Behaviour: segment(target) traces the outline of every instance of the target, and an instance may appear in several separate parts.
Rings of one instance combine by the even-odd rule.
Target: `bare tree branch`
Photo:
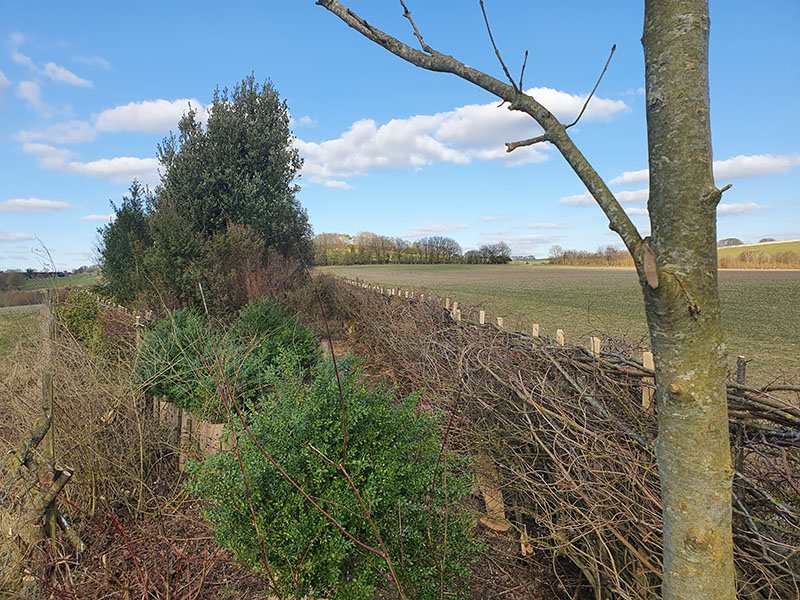
[[[584,113],[589,103],[601,81],[606,71],[617,46],[613,44],[609,56],[599,77],[596,83],[577,117],[573,122],[568,125],[566,125],[565,129],[573,126],[578,123],[578,122]]]
[[[504,83],[490,76],[428,46],[425,52],[413,48],[371,25],[337,0],[317,0],[317,4],[334,14],[349,26],[395,55],[416,66],[430,71],[450,73],[472,83],[510,103],[509,109],[524,112],[533,118],[544,130],[547,139],[558,149],[606,214],[611,229],[618,233],[639,266],[640,262],[638,249],[641,242],[641,236],[606,184],[568,136],[565,126],[547,109],[532,97],[518,90],[515,86]]]
[[[510,74],[502,58],[494,40],[486,12],[483,0],[479,0],[480,7],[482,11],[488,34],[496,55],[504,72],[516,92],[521,92],[521,86],[518,88]]]
[[[533,145],[540,142],[549,141],[548,134],[544,134],[539,136],[515,142],[506,143],[507,152],[511,152],[519,147],[523,147]]]
[[[526,50],[525,53],[520,76],[518,87],[518,88],[521,92],[523,88],[523,81],[524,73],[527,62],[528,54],[528,50]]]
[[[425,43],[422,36],[415,23],[404,1],[400,0],[400,4],[401,4],[404,10],[403,16],[408,19],[414,31],[414,35],[416,36],[420,43],[421,48],[426,52],[430,53],[433,51]]]

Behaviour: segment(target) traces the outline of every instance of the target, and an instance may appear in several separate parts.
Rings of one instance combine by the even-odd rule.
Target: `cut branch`
[[[523,147],[533,145],[540,142],[549,141],[547,134],[545,134],[532,138],[515,142],[506,143],[506,152],[511,152],[519,147]]]

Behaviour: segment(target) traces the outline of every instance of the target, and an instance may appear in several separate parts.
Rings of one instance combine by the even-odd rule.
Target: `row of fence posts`
[[[508,531],[512,525],[506,518],[504,504],[498,474],[494,463],[488,455],[478,456],[477,467],[477,480],[486,508],[486,517],[481,518],[481,522],[486,526],[497,531]],[[653,399],[655,395],[654,360],[652,351],[644,351],[641,356],[643,369],[652,373],[641,378],[641,408],[648,412],[653,406]],[[411,300],[426,301],[426,294],[412,290],[403,290],[396,288],[385,288],[361,281],[345,280],[348,284],[366,289],[387,296],[394,296]],[[427,295],[428,300],[443,305],[456,322],[462,323],[462,313],[458,302],[448,297],[443,298]],[[737,359],[736,381],[741,384],[745,383],[746,358],[740,355]],[[525,556],[534,550],[525,531],[520,533],[520,553]],[[592,335],[589,350],[593,356],[600,358],[602,339]],[[558,346],[566,346],[564,330],[556,328],[555,341]],[[534,339],[541,339],[539,323],[533,323],[530,336]],[[479,310],[478,325],[487,326],[485,310]],[[496,327],[501,330],[505,329],[503,317],[497,316]]]

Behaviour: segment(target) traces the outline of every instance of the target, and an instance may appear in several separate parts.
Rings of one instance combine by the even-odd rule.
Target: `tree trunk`
[[[726,395],[726,369],[717,284],[716,208],[721,195],[713,181],[707,68],[709,22],[707,0],[646,0],[643,43],[645,56],[650,188],[648,206],[653,234],[643,242],[639,271],[645,298],[646,312],[655,361],[659,427],[656,451],[661,484],[664,530],[663,599],[712,600],[735,598],[731,516],[732,475]]]

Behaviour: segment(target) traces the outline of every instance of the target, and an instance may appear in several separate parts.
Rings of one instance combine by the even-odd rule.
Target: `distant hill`
[[[773,241],[754,244],[745,244],[718,248],[718,254],[720,257],[725,256],[739,255],[742,251],[757,251],[771,255],[791,251],[800,254],[800,239],[793,240]]]

